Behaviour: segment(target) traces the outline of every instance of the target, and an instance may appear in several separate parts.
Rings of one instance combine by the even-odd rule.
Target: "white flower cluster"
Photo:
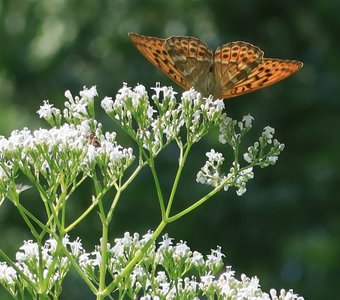
[[[247,190],[246,185],[249,180],[254,178],[253,167],[249,167],[241,169],[240,171],[240,167],[237,163],[235,168],[235,166],[230,169],[230,174],[234,175],[233,176],[232,179],[232,183],[231,185],[237,188],[236,194],[239,196],[243,195]],[[225,189],[229,186],[227,185],[226,184]]]
[[[181,118],[183,121],[188,133],[188,140],[192,143],[198,142],[208,131],[212,126],[219,124],[223,114],[224,104],[223,100],[215,99],[211,97],[206,98],[202,98],[201,94],[193,89],[191,89],[183,93],[180,104],[178,108],[180,113]]]
[[[172,239],[165,234],[158,248],[153,244],[142,261],[134,267],[133,271],[119,284],[118,289],[114,293],[125,294],[127,299],[200,299],[204,297],[211,299],[252,299],[285,300],[304,299],[291,292],[282,290],[278,296],[276,290],[271,290],[269,294],[261,291],[258,277],[249,278],[243,274],[240,280],[235,278],[235,272],[229,267],[222,273],[224,255],[219,247],[204,258],[202,254],[189,248],[186,243],[182,241],[174,245]],[[70,262],[66,257],[61,255],[56,257],[57,242],[53,239],[49,239],[41,249],[40,254],[38,245],[30,241],[25,242],[16,256],[17,260],[16,266],[34,283],[41,279],[36,275],[40,267],[39,256],[43,261],[45,278],[48,274],[50,291],[58,280],[60,285],[69,270]],[[108,270],[113,280],[150,238],[151,232],[141,237],[136,232],[132,235],[127,232],[123,238],[115,239],[113,246],[107,245],[109,254],[107,258]],[[63,241],[63,245],[68,249],[73,257],[78,260],[79,265],[91,281],[96,282],[101,261],[100,249],[98,245],[92,253],[85,252],[79,239],[71,243],[67,236]],[[20,275],[16,270],[5,263],[0,263],[0,282],[15,294],[22,279]]]
[[[222,273],[224,255],[222,255],[220,246],[205,257],[197,251],[193,251],[182,241],[173,246],[172,238],[164,235],[157,249],[155,242],[149,249],[146,256],[118,286],[114,293],[125,294],[127,299],[199,299],[206,297],[210,299],[230,299],[303,300],[291,291],[281,290],[279,296],[273,288],[269,294],[261,291],[258,277],[249,278],[245,275],[241,274],[241,280],[235,279],[235,272],[229,267]],[[42,280],[48,280],[46,294],[59,287],[57,294],[61,292],[61,285],[70,268],[70,261],[66,256],[57,251],[59,247],[56,240],[49,238],[41,248],[31,241],[25,241],[16,255],[15,267],[9,266],[5,262],[0,262],[0,283],[15,297],[20,289],[23,294],[25,287],[30,293],[34,294],[25,280],[29,280],[33,284],[40,284]],[[113,246],[107,244],[108,255],[106,259],[109,272],[113,280],[131,260],[134,256],[149,240],[151,236],[151,231],[141,238],[137,233],[131,234],[126,232],[123,238],[116,238]],[[61,242],[74,259],[78,261],[80,267],[88,278],[95,283],[98,278],[99,266],[102,260],[98,245],[92,253],[86,253],[79,238],[72,242],[67,235]],[[39,276],[41,269],[43,265],[43,277]]]
[[[63,117],[66,121],[72,124],[79,124],[84,121],[94,118],[94,97],[98,96],[98,94],[95,85],[89,89],[85,88],[79,93],[81,97],[77,96],[74,97],[68,89],[65,93],[65,97],[69,100],[64,103]],[[60,126],[61,124],[62,117],[60,109],[55,108],[53,104],[50,104],[48,100],[44,100],[44,103],[37,112],[40,118],[44,118],[51,126]]]
[[[255,142],[254,145],[248,148],[248,152],[244,153],[244,160],[252,164],[256,164],[263,168],[270,165],[274,165],[278,159],[278,155],[282,152],[284,148],[284,144],[279,143],[277,139],[273,140],[273,136],[275,132],[274,128],[268,126],[264,128],[262,135],[259,139],[259,142]],[[264,152],[264,150],[268,145],[272,145],[267,153]]]
[[[160,150],[174,139],[178,140],[181,129],[186,131],[187,142],[194,143],[200,140],[208,131],[213,126],[217,124],[220,119],[224,105],[223,101],[210,98],[204,100],[199,93],[193,90],[188,91],[183,93],[180,104],[176,102],[175,93],[172,88],[156,86],[154,89],[155,93],[152,97],[153,105],[150,103],[149,98],[144,86],[139,85],[132,89],[125,84],[116,95],[115,101],[111,98],[107,97],[103,99],[101,105],[108,115],[114,120],[140,144],[144,148],[154,155],[158,154]],[[162,100],[160,98],[163,93]]]
[[[243,116],[242,121],[243,122],[238,122],[229,117],[228,117],[224,114],[220,123],[219,124],[219,130],[220,132],[219,137],[219,141],[223,144],[227,143],[231,145],[234,149],[238,147],[240,143],[241,139],[252,127],[252,121],[255,119],[250,115]]]
[[[164,234],[158,248],[154,245],[151,247],[143,261],[136,266],[124,285],[120,286],[120,293],[125,291],[127,295],[134,295],[130,298],[134,299],[140,296],[140,299],[200,299],[205,296],[209,299],[220,298],[226,299],[230,298],[237,299],[273,299],[291,300],[295,299],[304,300],[291,291],[286,292],[282,289],[278,298],[275,290],[270,290],[270,295],[261,291],[258,278],[254,277],[250,279],[245,274],[241,275],[241,280],[237,280],[234,276],[235,272],[231,270],[231,267],[227,267],[225,272],[221,273],[223,266],[223,255],[220,247],[210,252],[212,253],[205,258],[200,252],[191,250],[186,243],[182,241],[173,246],[173,239]],[[133,258],[135,253],[146,243],[150,236],[150,233],[140,239],[138,234],[133,234],[125,233],[124,238],[115,240],[115,245],[109,248],[115,263],[109,263],[110,266],[115,266],[114,270],[111,270],[111,274],[119,274],[119,270],[125,262],[127,258]],[[91,254],[97,257],[97,254]]]
[[[94,177],[97,167],[101,171],[105,186],[110,185],[122,175],[124,171],[132,162],[134,158],[132,148],[124,148],[115,141],[116,133],[101,134],[102,125],[91,118],[93,102],[93,97],[98,94],[94,86],[90,89],[85,89],[80,93],[81,97],[73,97],[68,90],[65,94],[68,99],[65,104],[63,116],[69,122],[61,125],[62,117],[60,111],[46,100],[38,111],[39,116],[45,118],[53,127],[49,129],[39,129],[32,132],[26,128],[13,131],[8,138],[0,136],[0,204],[8,193],[15,188],[15,180],[19,170],[29,178],[43,176],[52,187],[56,180],[61,176],[67,181],[74,182],[78,175]]]
[[[55,108],[53,104],[50,104],[48,100],[44,100],[43,103],[44,103],[37,112],[40,118],[44,118],[50,125],[56,124],[60,124],[61,120],[61,114],[59,109]]]
[[[0,262],[0,282],[13,297],[17,298],[19,292],[22,297],[26,289],[32,297],[36,292],[31,286],[37,286],[46,285],[45,295],[50,293],[57,296],[61,291],[60,285],[70,269],[70,263],[68,258],[57,252],[57,240],[50,238],[41,247],[36,243],[30,240],[24,242],[20,249],[16,254],[16,262],[14,266],[8,266],[8,264],[4,262]],[[76,259],[83,250],[80,240],[70,241],[68,235],[62,240],[62,244],[69,250],[71,255]]]
[[[221,173],[220,168],[224,162],[224,158],[222,154],[217,152],[213,149],[210,150],[212,151],[205,153],[208,158],[208,159],[205,164],[197,174],[196,180],[198,183],[205,184],[215,187],[219,186],[219,185],[225,181],[227,177],[222,174]]]
[[[87,121],[83,121],[80,125],[68,124],[64,124],[58,128],[54,127],[50,129],[41,129],[31,132],[26,128],[19,131],[13,131],[9,138],[0,137],[0,150],[2,157],[0,164],[0,174],[2,173],[1,179],[5,179],[9,177],[14,179],[19,168],[25,174],[41,175],[48,180],[56,177],[57,173],[61,173],[65,176],[69,176],[72,180],[82,173],[90,176],[94,169],[95,165],[100,165],[104,175],[110,175],[113,180],[119,176],[129,165],[133,159],[132,148],[125,149],[115,142],[115,134],[107,134],[101,137],[101,147],[94,147],[88,140],[88,135],[90,128]]]
[[[268,126],[264,128],[262,135],[259,137],[259,141],[255,142],[253,146],[248,147],[248,151],[243,154],[243,158],[249,165],[242,168],[238,162],[241,141],[243,136],[251,129],[254,118],[249,115],[243,117],[242,122],[238,122],[230,118],[224,114],[221,116],[219,140],[222,144],[228,143],[232,148],[234,152],[234,162],[227,175],[221,170],[224,160],[224,156],[213,149],[205,154],[208,158],[205,164],[197,174],[196,181],[202,184],[206,184],[215,188],[221,186],[227,191],[231,185],[237,188],[236,194],[240,196],[246,192],[246,185],[249,180],[254,178],[253,167],[255,166],[266,167],[275,164],[281,151],[283,150],[284,145],[279,143],[275,138],[273,141],[274,129]]]
[[[237,188],[236,192],[238,196],[243,195],[246,191],[246,185],[249,180],[254,178],[253,168],[251,167],[245,168],[241,170],[239,164],[234,164],[227,175],[223,174],[220,169],[224,162],[224,158],[222,154],[217,152],[213,149],[205,154],[208,158],[205,164],[197,174],[196,180],[198,183],[205,184],[212,186],[216,188],[220,185],[223,185],[224,190],[227,191],[231,185]]]

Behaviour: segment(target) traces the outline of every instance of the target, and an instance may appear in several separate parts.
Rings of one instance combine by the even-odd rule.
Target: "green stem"
[[[138,174],[142,168],[146,165],[146,162],[142,162],[144,163],[141,163],[131,175],[128,179],[121,187],[121,191],[125,190],[127,186],[131,183]]]
[[[99,285],[98,294],[103,296],[98,296],[97,299],[104,299],[103,295],[102,294],[102,292],[105,288],[105,282],[107,267],[107,253],[108,233],[108,224],[105,220],[102,224],[102,229],[101,248],[101,260],[99,274]]]
[[[70,231],[86,217],[93,209],[98,203],[101,199],[102,198],[102,194],[101,194],[97,196],[96,200],[92,201],[91,205],[87,208],[83,214],[72,223],[68,226],[65,228],[64,232],[67,233]]]
[[[38,219],[29,211],[23,206],[22,207],[21,203],[17,203],[18,210],[20,206],[20,210],[22,210],[25,214],[26,215],[36,223],[34,224],[37,224],[41,229],[45,229],[47,227]]]
[[[108,224],[110,223],[112,218],[113,214],[115,208],[118,203],[119,199],[120,199],[121,191],[120,187],[118,187],[117,192],[110,208],[109,212],[108,212],[106,220]]]
[[[134,257],[113,281],[107,286],[105,290],[101,291],[101,293],[97,295],[97,300],[102,299],[106,296],[110,294],[116,287],[119,282],[125,277],[129,274],[130,274],[134,266],[144,258],[147,253],[147,251],[157,238],[160,235],[167,223],[168,222],[162,221],[161,221],[154,233],[153,233],[151,237],[143,247],[143,248],[137,251]]]
[[[229,182],[233,175],[231,175],[225,179],[222,183],[209,193],[197,201],[192,205],[182,211],[171,217],[170,216],[167,220],[169,224],[170,223],[173,222],[187,214],[201,205],[218,192]]]
[[[162,219],[166,218],[165,217],[165,209],[164,200],[161,189],[156,170],[154,165],[154,161],[152,155],[150,158],[150,169],[151,169],[155,184],[158,198],[161,211]]]
[[[184,165],[191,148],[192,145],[191,144],[187,144],[184,154],[183,153],[183,148],[181,145],[180,149],[180,153],[179,164],[178,168],[174,182],[169,199],[167,206],[166,212],[165,215],[168,219],[171,209],[174,198],[178,185],[179,180],[181,176]]]
[[[13,199],[14,201],[14,203],[18,210],[20,214],[24,220],[26,224],[29,228],[33,236],[38,240],[39,240],[39,235],[38,233],[29,219],[26,214],[24,210],[20,209],[23,207],[20,204],[18,197],[17,199]]]

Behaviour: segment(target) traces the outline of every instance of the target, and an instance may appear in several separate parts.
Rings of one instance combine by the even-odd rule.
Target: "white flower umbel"
[[[254,143],[252,146],[248,147],[248,151],[243,154],[244,160],[250,164],[260,166],[261,168],[266,167],[270,165],[274,165],[277,162],[279,154],[283,151],[285,145],[280,143],[275,138],[273,141],[273,136],[276,131],[272,128],[268,126],[264,128],[262,135],[259,139],[259,141]]]
[[[61,119],[61,114],[59,109],[55,108],[53,104],[50,104],[48,100],[44,100],[44,103],[37,112],[40,118],[44,118],[51,126],[53,126],[57,124],[60,125]]]
[[[226,176],[222,175],[220,169],[220,168],[223,164],[224,158],[222,154],[217,152],[213,149],[210,150],[212,151],[205,153],[208,158],[208,159],[205,164],[198,173],[196,179],[197,182],[203,184],[212,185],[210,186],[216,187],[220,185],[221,183],[225,181],[226,177]]]
[[[19,299],[27,292],[33,298],[39,297],[39,291],[34,289],[34,286],[47,285],[43,294],[56,297],[62,292],[60,286],[68,272],[70,267],[70,262],[68,257],[57,251],[59,244],[54,238],[49,238],[42,247],[32,241],[25,241],[16,254],[16,262],[12,267],[3,262],[0,263],[0,282],[12,296]],[[62,241],[63,246],[70,251],[70,255],[75,259],[78,259],[79,255],[84,252],[81,243],[79,239],[73,242],[69,241],[68,235]],[[43,273],[43,277],[39,276]]]
[[[64,117],[67,121],[72,122],[79,120],[78,122],[89,119],[94,117],[94,97],[98,96],[97,91],[95,85],[89,89],[85,88],[79,93],[81,97],[77,96],[73,97],[70,91],[65,91],[65,97],[69,100],[65,102],[65,108],[63,112]]]
[[[4,262],[0,262],[0,282],[5,289],[13,296],[15,296],[17,293],[16,286],[17,281],[18,283],[17,274],[14,268],[9,266],[5,263]]]
[[[149,151],[152,157],[156,155],[168,144],[175,139],[180,146],[186,143],[190,145],[197,142],[208,132],[210,128],[218,124],[224,107],[223,101],[210,98],[202,98],[200,94],[192,89],[183,93],[180,103],[177,103],[175,96],[177,94],[172,88],[164,87],[160,87],[159,84],[154,88],[155,94],[151,96],[152,104],[150,101],[144,86],[139,85],[133,89],[124,84],[116,96],[115,100],[106,97],[102,101],[102,107],[110,117],[114,120],[143,148]],[[180,131],[184,131],[185,141],[179,139]]]
[[[235,273],[230,267],[224,267],[223,257],[220,246],[205,257],[201,254],[197,257],[197,251],[193,251],[182,241],[173,246],[172,239],[165,235],[157,248],[153,241],[147,254],[121,282],[117,289],[110,296],[125,294],[124,299],[155,299],[159,296],[159,299],[201,299],[205,297],[209,299],[255,299],[259,300],[263,299],[298,300],[304,299],[291,291],[281,291],[278,297],[276,291],[272,289],[269,294],[261,291],[258,277],[250,278],[243,274],[240,279],[235,278]],[[128,263],[143,247],[148,239],[142,238],[137,233],[131,234],[126,232],[123,238],[116,238],[112,246],[107,245],[109,255],[105,260],[109,273],[113,280],[117,277]],[[98,251],[100,247],[96,246],[94,251],[87,254],[80,244],[78,247],[82,253],[79,257],[79,264],[84,268],[89,280],[95,281],[98,276],[101,259]],[[223,267],[225,271],[221,273]]]
[[[88,133],[90,129],[87,122],[83,121],[80,125],[65,124],[58,128],[54,127],[50,129],[41,129],[31,132],[26,129],[19,131],[14,131],[7,140],[4,138],[0,140],[3,159],[0,163],[1,170],[8,170],[8,161],[12,164],[12,169],[21,171],[28,176],[43,176],[51,186],[57,183],[58,173],[63,176],[65,181],[73,182],[81,174],[84,176],[94,176],[95,168],[98,165],[104,177],[109,176],[111,182],[117,179],[133,160],[132,149],[125,149],[116,143],[112,135],[102,136],[101,147],[96,148],[88,142]],[[10,176],[14,177],[15,173]]]
[[[259,138],[259,141],[255,142],[253,146],[248,147],[248,151],[243,154],[243,158],[249,164],[241,167],[239,161],[240,157],[240,147],[242,139],[247,132],[252,128],[253,117],[249,115],[244,116],[241,122],[232,119],[224,114],[221,116],[219,140],[222,144],[229,144],[234,152],[234,160],[227,176],[222,170],[224,159],[221,153],[216,153],[214,149],[207,153],[208,160],[198,173],[196,180],[202,184],[206,184],[218,189],[223,187],[226,192],[231,185],[237,188],[236,194],[240,196],[246,192],[246,185],[249,180],[254,178],[253,166],[259,166],[262,168],[276,163],[278,156],[285,146],[279,143],[276,139],[272,140],[275,130],[269,126],[265,127],[262,134]]]
[[[189,143],[195,143],[199,141],[209,130],[220,122],[222,114],[224,107],[223,101],[218,99],[216,100],[211,97],[203,98],[200,93],[196,92],[194,89],[190,89],[190,90],[183,93],[179,107],[181,118],[183,119],[187,132],[187,139]]]
[[[235,273],[230,266],[224,268],[223,256],[220,247],[211,250],[211,254],[206,255],[206,260],[201,253],[197,260],[197,251],[193,251],[182,241],[173,246],[170,238],[165,234],[157,247],[154,241],[147,254],[121,282],[117,289],[111,293],[111,297],[124,294],[124,299],[157,299],[200,299],[204,297],[211,299],[228,299],[287,300],[304,300],[291,290],[287,291],[281,289],[279,296],[275,290],[271,289],[269,294],[261,291],[258,277],[249,278],[242,273],[240,280],[235,277]],[[13,297],[17,297],[19,292],[23,294],[28,293],[34,298],[40,293],[33,289],[26,281],[37,284],[46,280],[47,288],[44,294],[56,297],[61,293],[60,285],[71,268],[70,259],[77,260],[85,275],[91,281],[95,282],[99,276],[99,268],[101,263],[100,246],[95,246],[95,250],[91,252],[86,252],[79,238],[71,242],[67,236],[62,240],[62,244],[67,250],[68,255],[62,255],[57,250],[61,243],[51,237],[41,246],[31,241],[25,241],[16,255],[16,262],[13,267],[3,262],[0,263],[0,282]],[[105,260],[110,275],[113,279],[118,276],[124,267],[146,243],[151,233],[147,233],[141,239],[139,234],[126,232],[123,238],[115,238],[113,246],[107,245],[109,255]],[[39,269],[43,267],[44,278],[39,278]],[[160,258],[155,262],[155,256]],[[221,273],[223,267],[225,271]]]

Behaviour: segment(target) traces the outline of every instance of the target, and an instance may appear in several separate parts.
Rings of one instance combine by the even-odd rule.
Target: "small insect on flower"
[[[154,37],[144,36],[130,32],[129,37],[141,53],[155,66],[176,83],[186,90],[189,90],[192,86],[205,97],[211,95],[216,98],[223,99],[234,97],[254,91],[268,86],[284,79],[301,69],[304,63],[294,60],[287,60],[271,58],[263,58],[263,52],[257,47],[249,43],[240,41],[234,42],[230,42],[219,47],[213,52],[204,42],[196,38],[188,36],[175,36],[165,39]]]
[[[88,136],[88,142],[89,144],[94,146],[96,148],[101,147],[101,143],[100,143],[98,138],[94,132],[92,130],[90,133],[89,131],[87,138]]]

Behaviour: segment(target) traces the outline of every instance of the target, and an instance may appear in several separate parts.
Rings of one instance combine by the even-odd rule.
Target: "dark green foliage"
[[[98,85],[99,99],[114,95],[125,81],[131,86],[139,82],[147,87],[154,86],[156,81],[178,88],[141,56],[127,37],[129,31],[161,37],[173,35],[193,35],[207,42],[212,48],[229,41],[244,40],[259,46],[267,57],[302,60],[305,65],[300,72],[284,81],[260,91],[236,98],[228,101],[226,111],[233,117],[240,119],[242,115],[250,113],[255,119],[254,126],[259,131],[268,124],[276,129],[276,137],[287,146],[275,167],[255,171],[255,178],[248,187],[248,191],[241,199],[232,192],[222,192],[204,207],[166,228],[170,236],[187,241],[190,247],[206,253],[220,244],[228,262],[235,270],[259,277],[264,291],[274,287],[292,288],[307,299],[333,299],[338,296],[340,240],[339,236],[340,224],[340,157],[339,153],[340,103],[340,61],[339,56],[340,2],[332,0],[296,1],[263,1],[181,0],[174,1],[134,0],[99,1],[85,0],[55,1],[30,1],[6,0],[0,2],[0,133],[7,136],[12,130],[26,126],[33,129],[44,125],[35,114],[42,100],[49,99],[58,105],[64,102],[64,91],[69,89],[75,94],[84,86]],[[144,233],[155,226],[160,219],[153,185],[148,186],[152,176],[144,169],[117,208],[120,212],[111,231],[120,236],[126,231]],[[194,202],[206,187],[196,184],[195,175],[204,162],[204,154],[212,148],[223,153],[224,147],[217,143],[217,132],[206,137],[200,149],[194,148],[174,205],[182,208]],[[30,238],[13,205],[7,201],[0,209],[0,247],[12,257],[23,240]],[[157,158],[158,170],[165,191],[169,193],[178,159],[176,149],[170,146]],[[97,214],[93,213],[72,234],[82,237],[84,245],[96,245],[100,226]],[[73,276],[64,287],[62,299],[91,299],[90,293],[86,294],[81,283]],[[86,207],[87,203],[82,203],[90,191],[86,184],[70,203],[74,214]],[[97,117],[109,131],[115,125],[98,109]],[[27,205],[32,207],[35,195],[27,191]],[[123,135],[120,140],[123,145],[130,143]],[[4,291],[0,288],[0,298],[4,299]]]

